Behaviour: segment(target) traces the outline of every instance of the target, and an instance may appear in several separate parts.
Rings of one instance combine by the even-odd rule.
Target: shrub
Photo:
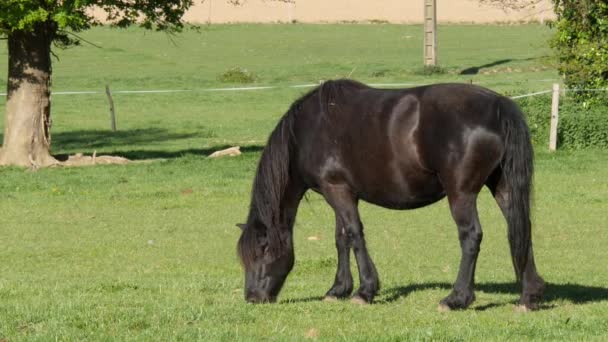
[[[218,76],[218,80],[222,82],[229,83],[243,83],[241,84],[252,83],[256,81],[256,75],[246,69],[238,67],[230,69]]]
[[[593,147],[600,148],[608,148],[608,106],[595,106],[586,108],[571,101],[563,103],[560,107],[560,117],[558,127],[558,147],[566,149],[581,149]]]
[[[536,96],[519,99],[516,101],[525,115],[531,135],[532,141],[535,146],[548,146],[550,125],[551,97],[550,96]]]
[[[557,21],[550,25],[556,27],[556,32],[551,42],[552,47],[556,50],[558,61],[558,70],[564,75],[566,87],[574,89],[597,88],[608,88],[608,19],[608,3],[604,0],[554,0]],[[579,101],[608,103],[605,97],[598,97],[598,92],[580,92],[573,97]]]
[[[608,105],[597,104],[593,106],[585,106],[571,97],[565,97],[560,104],[558,131],[558,148],[563,149],[608,148]],[[517,102],[526,116],[533,144],[543,148],[548,147],[551,111],[551,95],[518,99]]]

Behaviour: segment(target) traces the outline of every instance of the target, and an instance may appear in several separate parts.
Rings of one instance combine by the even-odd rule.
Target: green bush
[[[237,83],[246,84],[255,82],[256,79],[256,75],[246,69],[240,67],[236,67],[230,69],[218,76],[218,81],[226,83]]]
[[[556,33],[551,42],[552,47],[556,50],[558,61],[558,69],[565,77],[564,82],[568,88],[575,89],[604,88],[608,87],[608,19],[608,2],[604,0],[554,0],[557,21],[551,24],[556,28]],[[593,103],[600,102],[606,103],[606,97],[598,97],[599,92],[579,92],[574,95],[575,100]]]
[[[560,115],[558,127],[558,144],[559,148],[570,149],[582,149],[591,147],[602,148],[608,148],[608,106],[594,106],[590,108],[585,108],[579,104],[571,101],[565,103],[560,106]]]
[[[562,98],[560,105],[558,131],[558,149],[608,148],[608,105],[596,104],[592,106],[585,106],[571,97]],[[545,95],[518,99],[517,102],[526,116],[532,139],[534,145],[543,148],[548,147],[551,112],[551,95]]]
[[[531,135],[532,141],[535,146],[544,146],[548,145],[549,138],[551,102],[551,95],[547,96],[536,96],[524,98],[516,100],[526,117]]]

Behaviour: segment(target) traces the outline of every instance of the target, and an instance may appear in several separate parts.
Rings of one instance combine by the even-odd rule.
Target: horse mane
[[[255,253],[259,243],[259,233],[266,233],[267,252],[272,260],[280,256],[286,251],[287,243],[281,239],[281,230],[286,228],[281,221],[281,204],[289,182],[290,172],[290,162],[294,148],[297,144],[294,133],[294,125],[296,116],[302,111],[305,101],[314,96],[318,97],[320,116],[329,113],[330,103],[341,97],[347,89],[354,89],[369,88],[361,83],[346,79],[328,81],[323,83],[295,101],[281,118],[278,124],[272,132],[262,153],[253,184],[252,195],[248,219],[238,243],[238,253],[244,265],[250,265],[259,256]]]
[[[330,104],[348,97],[345,93],[350,90],[370,89],[370,87],[364,84],[354,80],[348,79],[339,79],[337,80],[333,80],[327,81],[318,87],[319,93],[319,103],[321,112],[326,113],[328,108],[330,108]]]
[[[289,182],[291,157],[296,143],[293,128],[296,116],[302,109],[305,100],[318,93],[323,86],[319,86],[301,97],[292,104],[289,109],[282,117],[270,136],[260,158],[253,184],[251,201],[248,219],[238,243],[238,253],[244,265],[250,265],[259,256],[255,253],[259,243],[259,232],[266,232],[267,251],[272,259],[279,257],[285,252],[286,242],[281,239],[282,222],[281,211],[281,204]]]

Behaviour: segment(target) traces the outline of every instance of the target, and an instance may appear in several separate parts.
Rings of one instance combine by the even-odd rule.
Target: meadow
[[[608,206],[608,150],[547,151],[545,143],[537,145],[533,229],[537,265],[548,286],[541,311],[523,314],[512,311],[520,289],[515,285],[503,217],[487,191],[482,192],[478,207],[485,234],[476,274],[477,300],[468,311],[437,313],[437,302],[449,293],[459,265],[460,250],[456,230],[445,201],[414,211],[392,211],[365,204],[360,205],[368,244],[383,286],[374,305],[358,306],[346,301],[327,303],[320,300],[332,283],[336,265],[333,214],[320,196],[312,193],[301,204],[295,228],[296,265],[275,305],[250,305],[243,300],[243,276],[235,248],[240,231],[234,225],[246,219],[252,178],[267,136],[291,102],[308,90],[287,86],[349,76],[368,83],[401,83],[422,84],[448,81],[477,83],[512,96],[547,89],[558,79],[547,43],[551,30],[542,25],[448,25],[439,28],[439,59],[443,72],[428,75],[421,68],[422,26],[384,25],[214,25],[172,36],[133,29],[113,30],[101,27],[80,34],[89,44],[55,52],[53,91],[98,91],[94,94],[53,96],[53,154],[62,155],[80,152],[117,155],[147,163],[73,168],[49,168],[34,172],[18,168],[0,168],[0,340],[305,340],[605,340],[608,329],[608,240],[606,217]],[[119,131],[110,131],[108,104],[103,89],[107,83],[114,90],[184,89],[189,92],[146,94],[114,94]],[[231,68],[244,68],[255,76],[252,84],[220,80]],[[206,159],[213,150],[234,145],[242,146],[243,155],[234,158]],[[212,88],[277,85],[276,89],[230,92],[204,91]],[[6,83],[6,49],[0,45],[0,83]]]

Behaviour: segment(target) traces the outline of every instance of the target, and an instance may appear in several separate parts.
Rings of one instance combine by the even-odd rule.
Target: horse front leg
[[[457,278],[452,291],[449,295],[440,302],[439,310],[444,311],[454,309],[463,309],[467,307],[475,300],[474,289],[474,280],[476,264],[480,248],[482,237],[482,231],[478,216],[476,205],[477,194],[467,194],[459,193],[457,194],[448,194],[449,203],[452,215],[457,225],[461,249],[461,260]]]
[[[336,274],[333,286],[330,289],[325,296],[325,301],[332,301],[337,299],[348,297],[352,293],[353,287],[353,280],[350,268],[350,247],[347,234],[344,225],[341,221],[340,217],[336,214],[335,242],[338,258],[338,262]]]
[[[371,303],[379,289],[379,282],[377,272],[374,264],[368,252],[363,232],[363,226],[360,220],[357,204],[357,200],[347,186],[341,185],[331,185],[324,189],[323,193],[326,199],[335,211],[337,219],[337,234],[339,237],[336,244],[341,244],[339,248],[339,258],[342,258],[342,265],[348,266],[347,260],[349,256],[348,253],[348,247],[352,247],[357,264],[359,274],[360,286],[353,298],[353,302],[360,303]]]

